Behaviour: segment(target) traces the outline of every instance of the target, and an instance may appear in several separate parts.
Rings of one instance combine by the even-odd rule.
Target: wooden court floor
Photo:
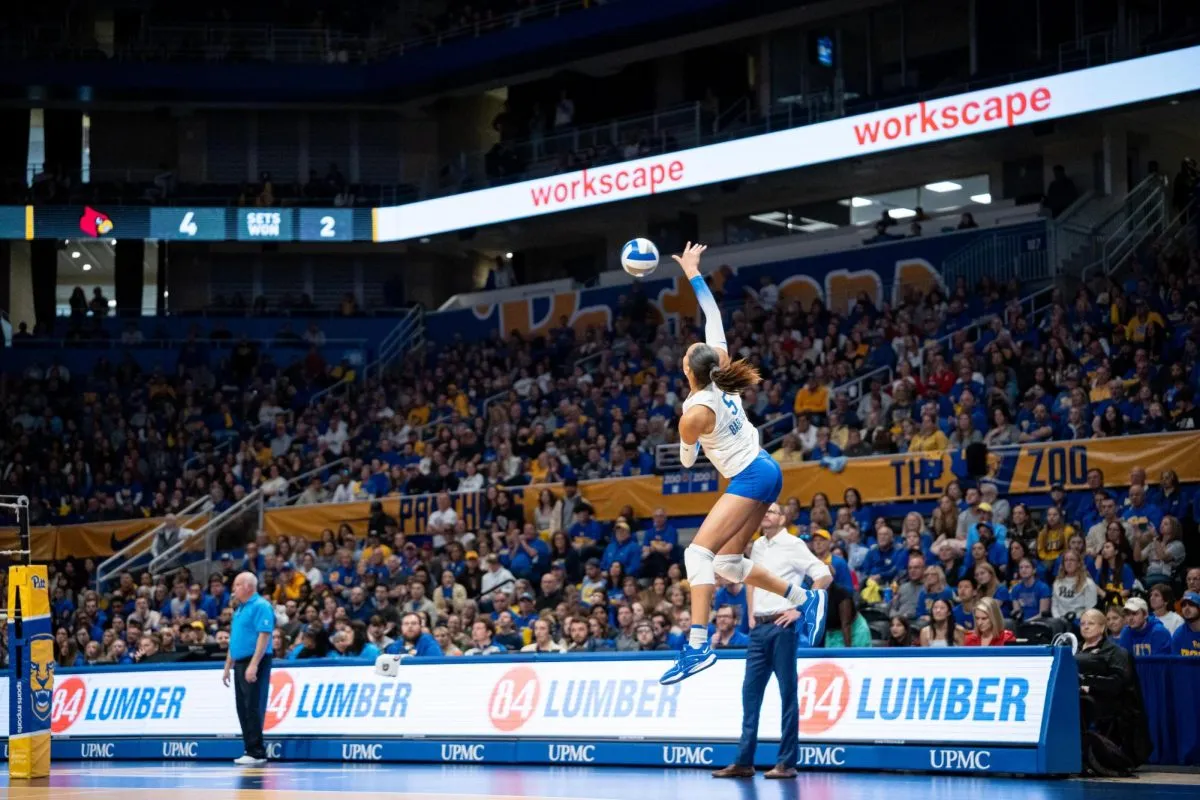
[[[1200,797],[1200,773],[1149,773],[1131,781],[1037,780],[1028,779],[830,772],[803,773],[796,781],[714,780],[703,770],[668,768],[512,767],[437,765],[276,763],[257,770],[212,763],[71,762],[56,765],[50,778],[32,781],[12,781],[0,776],[0,798],[19,800],[379,800],[656,800],[900,800],[906,797],[928,800],[1196,800]]]

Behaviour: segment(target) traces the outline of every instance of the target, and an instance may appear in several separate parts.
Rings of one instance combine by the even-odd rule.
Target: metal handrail
[[[137,537],[100,563],[96,568],[95,581],[98,590],[115,575],[123,571],[144,554],[156,535],[166,524],[161,521],[158,525]],[[209,497],[200,497],[174,514],[178,522],[182,528],[208,514],[205,508]]]
[[[1159,246],[1166,241],[1174,239],[1181,234],[1187,235],[1194,230],[1187,223],[1196,212],[1200,210],[1200,205],[1193,199],[1187,203],[1164,227],[1155,240],[1155,245]]]
[[[432,420],[414,429],[418,434],[418,440],[423,442],[431,440],[436,437],[437,432],[441,426],[448,424],[453,419],[453,415],[446,415]]]
[[[573,368],[582,368],[586,373],[590,374],[594,373],[598,365],[610,351],[605,350],[601,350],[586,356],[575,360],[573,364]]]
[[[340,391],[345,390],[354,385],[354,381],[348,377],[343,377],[342,379],[331,385],[314,393],[309,399],[307,404],[311,407],[316,406],[327,397],[331,397]]]
[[[235,437],[230,437],[219,443],[208,453],[197,453],[185,461],[182,466],[183,471],[187,471],[204,458],[214,456],[225,450],[231,450],[233,442],[235,441]]]
[[[299,485],[304,481],[313,476],[327,470],[333,469],[352,460],[350,457],[346,456],[310,470],[294,477],[288,481],[285,487],[285,492]],[[288,498],[279,505],[286,506],[295,505],[300,494],[292,495],[289,494]]]
[[[486,420],[486,415],[489,408],[493,403],[498,402],[507,396],[512,389],[511,386],[485,398],[482,403],[480,413]]]
[[[193,550],[188,545],[198,541],[203,534],[206,544],[206,551],[211,561],[211,536],[232,516],[240,513],[253,504],[262,502],[263,494],[261,489],[256,489],[240,500],[232,504],[229,508],[213,517],[193,532],[191,536],[182,538],[166,550],[151,559],[148,570],[153,574],[169,564],[186,550]]]
[[[878,377],[883,377],[886,384],[890,383],[893,378],[894,372],[893,368],[887,364],[879,367],[836,386],[830,394],[831,402],[839,393],[848,392],[850,387],[858,387],[858,392],[850,396],[856,399],[861,399],[864,393],[864,388],[868,382]],[[882,346],[892,346],[886,343]]]
[[[420,349],[425,344],[424,311],[420,305],[414,305],[397,323],[393,328],[378,344],[376,359],[365,367],[363,371],[366,378],[370,378],[373,371],[377,376],[382,377],[383,372],[409,351]]]
[[[1111,271],[1114,263],[1119,263],[1125,255],[1135,250],[1150,234],[1156,222],[1160,227],[1166,222],[1166,192],[1161,183],[1155,180],[1153,184],[1157,189],[1149,193],[1141,203],[1131,210],[1125,218],[1101,245],[1102,257]]]
[[[964,332],[969,333],[981,330],[1000,314],[989,314],[954,332],[930,341],[920,349],[920,375],[923,379],[928,376],[926,371],[929,354],[941,349],[958,334]],[[1053,284],[1042,288],[1018,300],[1023,310],[1028,303],[1031,316],[1035,318],[1038,312],[1037,305],[1037,300],[1043,296],[1051,294],[1059,287]]]
[[[772,451],[782,442],[783,438],[789,434],[795,428],[796,416],[794,412],[788,412],[771,419],[759,426],[761,447],[765,450]],[[787,429],[769,439],[764,440],[767,431],[785,422],[787,423]]]

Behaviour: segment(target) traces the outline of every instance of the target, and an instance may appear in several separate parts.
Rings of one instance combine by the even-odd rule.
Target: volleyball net
[[[9,778],[24,779],[48,776],[50,769],[50,728],[53,693],[55,652],[51,620],[47,566],[32,564],[30,513],[29,499],[24,496],[0,496],[0,525],[15,527],[18,533],[15,548],[9,544],[0,550],[0,556],[7,564],[7,587],[4,623],[8,654],[9,696]]]

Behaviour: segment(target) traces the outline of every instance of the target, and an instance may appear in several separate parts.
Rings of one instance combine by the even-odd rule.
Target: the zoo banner
[[[1162,470],[1174,469],[1183,483],[1200,483],[1200,433],[1185,432],[1033,445],[992,451],[988,455],[988,477],[999,486],[1001,494],[1047,493],[1053,484],[1061,484],[1068,490],[1084,488],[1089,469],[1101,469],[1107,487],[1127,486],[1132,468],[1145,467],[1150,483],[1158,483]],[[816,492],[826,493],[836,505],[848,487],[857,488],[867,503],[913,502],[938,498],[950,481],[967,477],[965,456],[959,451],[850,459],[840,473],[814,463],[785,466],[782,497],[796,496],[806,508]],[[677,483],[657,474],[631,478],[582,482],[579,489],[602,520],[614,520],[628,503],[639,518],[662,506],[671,517],[700,516],[710,511],[717,492],[727,482],[696,481],[694,491],[676,492]],[[322,530],[348,523],[359,536],[364,535],[370,515],[369,502],[299,506],[266,510],[263,527],[271,536],[287,534],[319,540]],[[35,559],[107,556],[126,541],[116,535],[116,523],[36,528],[34,532]],[[407,535],[425,532],[429,515],[436,509],[436,495],[383,497],[383,508]],[[482,493],[451,494],[451,503],[469,530],[477,530],[486,508]],[[511,489],[531,521],[539,485]],[[119,527],[121,535],[128,537],[152,528],[159,520],[141,520]],[[16,529],[0,530],[0,544],[16,542]]]

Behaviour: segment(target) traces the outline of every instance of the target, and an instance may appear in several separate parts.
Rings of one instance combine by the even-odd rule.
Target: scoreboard
[[[194,207],[72,206],[0,206],[0,239],[153,239],[171,241],[374,242],[373,229],[374,209],[319,208]]]

